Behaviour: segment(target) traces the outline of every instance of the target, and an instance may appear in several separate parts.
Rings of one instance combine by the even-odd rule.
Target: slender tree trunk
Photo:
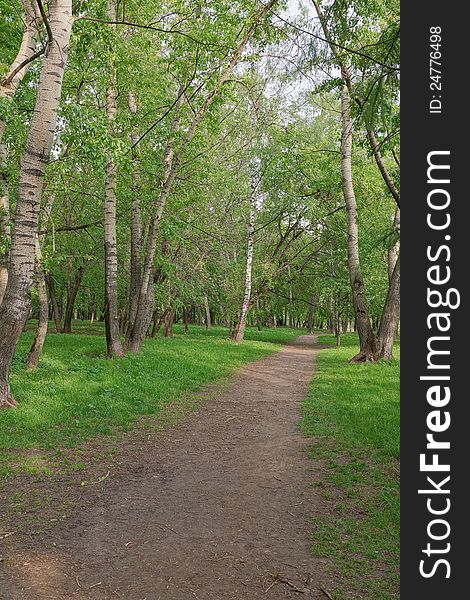
[[[340,347],[341,343],[341,325],[340,316],[338,313],[335,318],[335,328],[336,346]]]
[[[49,292],[49,297],[51,302],[52,308],[52,313],[57,333],[63,333],[62,322],[62,311],[59,306],[55,290],[55,285],[54,280],[51,274],[47,274],[46,277],[46,281]]]
[[[159,331],[170,309],[168,308],[164,310],[164,312],[159,315],[155,315],[154,322],[150,338],[155,338]]]
[[[164,321],[164,337],[173,337],[173,326],[175,313],[174,309],[169,309],[167,313],[166,314]]]
[[[368,138],[379,170],[397,205],[398,211],[400,206],[400,196],[399,191],[394,181],[389,172],[381,154],[380,147],[373,130],[368,127],[366,129]],[[359,103],[362,109],[364,104]]]
[[[39,366],[39,362],[48,328],[49,311],[44,268],[42,262],[42,256],[40,246],[38,240],[36,250],[37,254],[36,271],[38,296],[39,298],[38,325],[33,343],[27,357],[27,368],[32,371]]]
[[[118,357],[124,354],[120,338],[120,332],[118,308],[118,267],[116,221],[116,206],[117,168],[113,157],[109,156],[106,165],[104,213],[105,278],[105,326],[108,358]],[[115,134],[115,122],[117,111],[117,95],[116,68],[114,63],[111,67],[112,72],[111,79],[106,92],[106,110],[108,122],[108,130],[111,136]],[[108,0],[108,13],[110,21],[116,21],[116,0]],[[111,26],[116,30],[116,25]]]
[[[144,264],[140,274],[140,285],[136,305],[134,321],[129,330],[126,340],[126,349],[134,353],[139,352],[149,326],[154,304],[154,266],[156,251],[158,229],[166,202],[172,187],[173,180],[176,175],[174,168],[174,146],[180,123],[179,111],[183,102],[182,95],[175,108],[175,115],[172,122],[171,133],[167,143],[164,161],[164,176],[160,193],[156,205],[156,210],[152,218],[147,239],[147,244]]]
[[[316,292],[314,292],[311,297],[309,310],[308,313],[307,324],[307,328],[308,334],[312,334],[313,330],[313,324],[317,301],[317,296]]]
[[[341,150],[342,154],[341,167],[343,193],[345,201],[348,225],[348,265],[356,323],[360,344],[360,351],[358,355],[353,357],[352,361],[375,360],[376,350],[376,340],[370,322],[365,286],[362,274],[359,255],[359,239],[357,205],[354,191],[352,175],[352,125],[350,109],[350,98],[347,86],[344,82],[341,94],[342,126],[342,139]],[[347,72],[342,68],[343,80],[348,76]]]
[[[400,314],[400,261],[398,256],[394,269],[390,283],[387,297],[381,319],[378,334],[378,357],[389,360],[393,358],[393,345],[397,334]]]
[[[400,243],[399,238],[390,248],[388,252],[388,267],[389,283],[391,282],[393,273],[399,256],[400,250]],[[395,212],[394,220],[393,225],[394,232],[398,235],[400,230],[400,210],[398,207]]]
[[[85,269],[82,265],[78,269],[74,279],[70,281],[67,291],[67,301],[64,321],[64,325],[62,331],[64,333],[72,333],[72,321],[74,313],[74,308],[77,295],[80,286],[82,281]]]
[[[205,322],[206,328],[210,328],[212,325],[211,316],[207,294],[205,294],[204,297],[205,320]]]
[[[202,325],[203,321],[202,317],[202,313],[201,306],[199,305],[197,305],[197,321],[198,325]]]
[[[47,222],[49,221],[55,196],[50,195],[44,208],[44,231],[38,234],[36,238],[36,275],[39,305],[38,312],[38,323],[34,340],[27,358],[27,368],[32,370],[38,367],[48,329],[49,315],[49,310],[46,286],[45,272],[43,262],[42,251],[47,229]]]
[[[288,265],[287,269],[288,273],[289,285],[289,294],[288,317],[288,322],[289,328],[293,329],[294,327],[293,304],[293,294],[292,289],[291,274],[290,265]]]
[[[348,226],[348,266],[357,331],[359,336],[360,346],[360,353],[352,358],[353,362],[376,360],[376,340],[370,323],[365,285],[362,274],[359,255],[359,238],[357,206],[353,183],[352,170],[352,140],[351,99],[350,95],[351,79],[348,67],[338,53],[337,47],[331,42],[326,20],[317,0],[311,0],[314,4],[326,38],[329,43],[332,53],[338,60],[340,66],[343,83],[341,94],[342,133],[341,140],[341,168],[343,195],[345,200]]]
[[[256,181],[252,174],[251,181],[251,189],[249,205],[250,205],[248,231],[247,255],[245,275],[245,284],[244,295],[238,322],[231,336],[233,340],[239,343],[243,341],[250,304],[251,295],[252,279],[253,254],[254,250],[255,215],[256,187]]]
[[[35,260],[35,239],[44,181],[44,174],[52,145],[61,93],[62,83],[69,47],[72,24],[72,0],[57,0],[49,6],[49,24],[52,32],[53,40],[46,49],[39,79],[36,101],[25,150],[21,161],[18,194],[10,255],[9,277],[0,311],[0,407],[14,406],[15,402],[10,389],[9,376],[13,355],[30,308],[29,291],[33,284]]]
[[[189,333],[189,309],[185,306],[183,306],[183,311],[184,331],[187,336]]]
[[[133,177],[130,234],[131,234],[130,271],[130,285],[129,306],[128,329],[132,330],[135,320],[138,305],[139,291],[141,280],[141,258],[140,254],[142,241],[141,232],[140,183],[140,165],[137,153],[137,149],[133,148],[132,154],[133,166]],[[137,110],[137,99],[131,91],[128,95],[128,105],[131,115],[135,117]],[[139,137],[137,128],[133,124],[132,137],[132,144],[136,144]]]
[[[36,44],[39,37],[39,30],[40,20],[35,2],[23,0],[25,28],[19,50],[7,73],[0,82],[0,102],[11,101],[14,97],[20,84],[28,70],[30,63],[26,62],[34,56]],[[0,117],[0,245],[5,242],[9,244],[11,240],[9,193],[8,182],[8,164],[9,156],[8,147],[4,140],[4,135],[7,123]],[[9,252],[0,253],[0,306],[2,303],[8,279],[8,272]]]

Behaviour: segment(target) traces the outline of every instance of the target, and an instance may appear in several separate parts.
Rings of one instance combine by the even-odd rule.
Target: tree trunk
[[[159,316],[155,315],[154,322],[150,338],[155,338],[159,331],[163,322],[165,319],[170,309],[168,308]]]
[[[395,265],[381,319],[378,334],[378,358],[389,360],[393,358],[393,346],[398,330],[400,311],[400,261],[398,257]]]
[[[78,268],[78,269],[74,279],[70,281],[67,291],[67,301],[65,314],[64,325],[62,331],[64,333],[72,333],[72,320],[74,313],[74,307],[78,291],[84,274],[85,268],[82,266]]]
[[[131,221],[130,232],[131,236],[130,267],[130,282],[129,305],[128,328],[132,329],[135,320],[137,309],[141,279],[141,258],[140,253],[142,240],[141,231],[140,187],[140,165],[137,153],[137,149],[133,148],[132,152],[133,170],[132,202],[131,209]],[[135,118],[137,111],[137,99],[131,91],[128,95],[128,105],[131,115]],[[133,145],[137,143],[139,137],[137,127],[133,124],[131,139]]]
[[[247,254],[245,277],[245,284],[244,295],[238,322],[231,336],[233,340],[239,343],[243,341],[250,304],[251,295],[252,279],[253,254],[254,250],[255,215],[256,189],[256,181],[252,174],[251,181],[251,190],[249,204],[249,216]]]
[[[393,273],[399,256],[400,250],[400,243],[399,238],[390,248],[388,252],[388,267],[389,283],[391,282]],[[400,228],[400,209],[396,208],[393,224],[393,229],[395,234],[399,236]]]
[[[47,274],[46,277],[46,281],[49,292],[49,297],[51,302],[52,308],[52,313],[55,324],[56,332],[59,333],[63,333],[62,322],[62,311],[58,303],[58,302],[55,290],[55,285],[54,280],[51,274]]]
[[[164,337],[173,337],[173,327],[175,312],[173,309],[169,309],[167,313],[166,314],[164,321]]]
[[[183,311],[184,331],[187,336],[189,333],[189,311],[187,307],[183,306]]]
[[[350,360],[357,362],[375,360],[376,352],[376,340],[370,323],[365,286],[360,265],[359,250],[359,239],[357,205],[354,191],[352,175],[352,124],[350,110],[350,99],[348,87],[344,82],[341,93],[342,135],[341,150],[342,154],[341,165],[342,185],[346,208],[348,227],[348,267],[354,308],[356,319],[356,325],[360,343],[360,353]],[[348,76],[347,71],[343,67],[342,74],[345,80]]]
[[[316,292],[314,292],[311,297],[310,304],[307,321],[307,328],[308,334],[312,334],[313,330],[313,324],[316,307],[317,301],[317,296]]]
[[[180,122],[179,110],[183,101],[181,96],[175,107],[175,115],[172,122],[171,133],[167,143],[164,161],[164,176],[160,192],[155,205],[155,211],[150,224],[144,263],[140,277],[140,283],[134,321],[126,338],[126,349],[135,353],[140,351],[144,337],[149,326],[154,304],[154,281],[157,234],[165,205],[171,190],[176,173],[174,162],[174,147],[176,136],[179,130]]]
[[[335,325],[334,325],[336,341],[336,346],[340,347],[341,343],[341,323],[340,316],[338,313],[335,318]]]
[[[120,338],[120,332],[118,308],[118,268],[116,222],[116,205],[117,169],[113,156],[109,156],[106,163],[105,184],[104,219],[105,278],[105,326],[108,358],[118,357],[124,354]],[[111,79],[106,92],[106,111],[108,123],[108,131],[112,137],[115,133],[115,122],[117,111],[117,96],[116,67],[113,60]],[[116,21],[116,0],[108,0],[108,14],[110,21]],[[112,25],[115,32],[116,25]]]
[[[40,18],[37,12],[36,3],[27,0],[23,0],[22,4],[25,12],[24,19],[25,28],[19,50],[8,71],[0,82],[0,102],[11,101],[14,97],[20,84],[28,70],[31,63],[27,61],[34,56],[39,33]],[[11,240],[10,213],[8,177],[8,164],[9,156],[8,147],[3,138],[7,123],[0,117],[0,245],[5,242],[9,244]],[[9,253],[6,251],[0,254],[0,306],[2,303],[8,279],[8,271]]]
[[[212,326],[211,317],[207,294],[205,294],[204,297],[205,320],[205,322],[206,328],[210,328]]]
[[[9,374],[14,353],[30,307],[29,291],[33,284],[35,260],[35,239],[44,181],[44,174],[52,145],[60,100],[63,77],[68,54],[72,24],[72,0],[57,0],[49,6],[49,24],[52,32],[53,40],[46,49],[39,79],[36,101],[25,150],[21,161],[17,203],[14,221],[14,229],[10,253],[9,277],[0,311],[0,407],[14,406],[15,402],[11,393],[9,382]]]
[[[39,366],[39,362],[48,328],[48,324],[49,312],[44,269],[42,263],[42,257],[39,242],[37,244],[37,260],[36,267],[37,287],[39,299],[38,325],[33,343],[27,357],[27,369],[34,370]]]
[[[289,328],[293,329],[295,325],[294,326],[293,305],[293,294],[292,289],[291,272],[290,265],[288,265],[287,268],[289,284],[289,293],[288,316],[288,324]]]
[[[379,170],[397,205],[397,209],[399,210],[400,204],[400,194],[386,166],[380,151],[380,146],[377,140],[374,132],[371,128],[366,126],[367,135]],[[364,106],[359,100],[358,103],[362,110]]]
[[[312,0],[315,7],[325,35],[329,43],[333,55],[341,68],[341,74],[343,82],[341,93],[341,110],[342,124],[341,147],[341,170],[343,194],[346,208],[348,228],[348,268],[358,335],[360,343],[360,352],[350,361],[357,362],[376,360],[376,340],[370,323],[368,309],[365,286],[360,265],[359,250],[359,239],[357,206],[352,177],[352,125],[350,101],[351,78],[349,70],[343,58],[339,56],[338,49],[331,41],[326,20],[317,0]]]

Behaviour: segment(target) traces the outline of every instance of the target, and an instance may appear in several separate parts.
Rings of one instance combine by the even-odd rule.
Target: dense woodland
[[[29,319],[38,327],[26,366],[37,369],[47,329],[70,335],[74,319],[104,321],[108,359],[140,352],[145,336],[171,335],[174,322],[226,326],[234,342],[242,342],[247,323],[261,328],[281,326],[329,330],[337,335],[354,329],[359,334],[360,351],[353,361],[389,359],[399,326],[399,3],[395,0],[351,0],[287,2],[277,0],[164,0],[0,0],[0,407],[16,406],[8,378],[16,346]]]

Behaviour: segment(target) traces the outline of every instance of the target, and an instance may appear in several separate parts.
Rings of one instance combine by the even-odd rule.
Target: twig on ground
[[[272,587],[276,584],[276,579],[275,579],[264,592],[265,594],[269,592]]]
[[[330,594],[324,587],[320,587],[320,589],[327,598],[329,598],[329,600],[333,600],[333,598]]]
[[[94,584],[90,586],[89,585],[89,589],[92,589],[101,585],[102,585],[102,582],[98,582]]]
[[[10,532],[0,536],[0,540],[6,539],[7,538],[11,536],[16,532],[14,531],[12,532]]]

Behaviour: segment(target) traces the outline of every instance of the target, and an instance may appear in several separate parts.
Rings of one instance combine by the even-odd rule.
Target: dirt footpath
[[[181,424],[164,432],[126,434],[127,443],[117,451],[111,472],[102,465],[102,481],[80,487],[80,477],[72,476],[41,483],[56,498],[58,489],[75,496],[75,506],[63,518],[53,519],[54,526],[37,535],[17,534],[0,541],[0,599],[11,600],[113,599],[140,600],[242,600],[296,598],[327,599],[321,587],[329,584],[322,574],[323,562],[311,557],[309,546],[312,527],[308,514],[319,501],[311,484],[316,477],[305,451],[308,444],[299,431],[300,405],[314,372],[318,345],[314,336],[304,336],[275,354],[246,366],[237,373],[227,390],[205,404]]]

